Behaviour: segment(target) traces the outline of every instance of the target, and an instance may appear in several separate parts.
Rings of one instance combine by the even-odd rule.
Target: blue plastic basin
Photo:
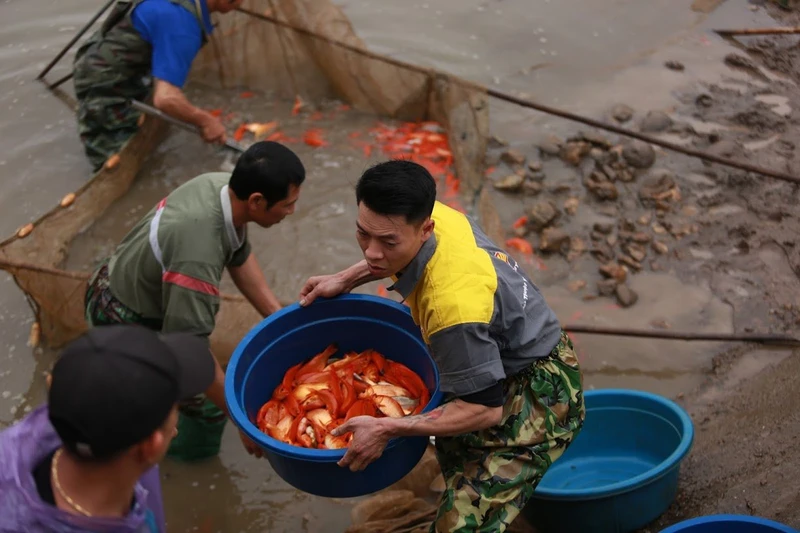
[[[647,525],[667,509],[676,495],[680,463],[690,449],[694,434],[692,422],[687,413],[672,400],[653,394],[634,390],[606,389],[585,392],[586,419],[583,429],[561,458],[552,465],[538,486],[531,501],[522,512],[541,533],[628,533]]]
[[[673,525],[659,533],[786,533],[797,533],[797,529],[770,520],[744,515],[720,514],[691,519]]]
[[[429,441],[427,437],[404,437],[391,440],[382,456],[361,472],[353,472],[336,464],[343,456],[346,450],[318,450],[288,445],[270,437],[258,429],[253,422],[260,407],[267,401],[290,367],[313,356],[335,341],[340,349],[339,355],[351,350],[359,352],[369,348],[376,349],[387,358],[404,364],[419,375],[428,388],[432,398],[423,412],[436,408],[441,402],[438,371],[407,308],[388,299],[369,295],[349,294],[332,299],[320,299],[304,309],[295,303],[264,319],[245,336],[234,351],[226,370],[225,387],[226,400],[233,423],[261,447],[275,472],[289,484],[302,491],[319,496],[344,498],[369,494],[385,488],[405,476],[420,460]]]

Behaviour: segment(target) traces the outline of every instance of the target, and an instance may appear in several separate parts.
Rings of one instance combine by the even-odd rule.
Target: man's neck
[[[245,202],[238,199],[232,189],[229,186],[228,193],[230,199],[232,220],[235,228],[239,230],[249,221],[247,217],[247,207]]]
[[[58,507],[74,514],[85,514],[76,508],[75,504],[94,517],[125,517],[130,511],[136,484],[141,474],[119,462],[101,465],[93,465],[80,462],[61,450],[54,458],[53,479],[54,496]]]

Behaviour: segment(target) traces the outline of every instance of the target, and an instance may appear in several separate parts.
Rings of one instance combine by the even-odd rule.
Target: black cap
[[[141,326],[129,325],[95,326],[63,350],[53,369],[48,402],[49,418],[65,447],[79,456],[100,459],[110,457],[145,439],[164,423],[175,404],[205,391],[213,382],[215,371],[214,362],[206,338],[186,333],[160,334]]]

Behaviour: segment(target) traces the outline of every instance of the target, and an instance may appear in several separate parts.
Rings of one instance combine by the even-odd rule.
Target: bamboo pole
[[[250,16],[261,19],[358,54],[434,77],[447,76],[453,83],[482,92],[499,99],[548,114],[553,115],[632,138],[704,160],[793,183],[800,183],[799,177],[728,159],[704,152],[688,148],[630,130],[578,115],[567,111],[544,105],[441,72],[435,69],[423,67],[383,55],[320,35],[312,31],[298,27],[269,15],[259,13],[240,7],[237,10]]]
[[[566,325],[562,328],[568,332],[633,337],[638,337],[671,340],[696,341],[723,341],[746,342],[775,345],[800,346],[800,340],[788,335],[755,333],[751,334],[705,333],[649,330],[642,330],[584,325]]]
[[[800,26],[794,27],[784,27],[762,28],[720,29],[712,30],[722,36],[749,35],[767,35],[790,34],[800,34]]]
[[[570,324],[562,328],[567,331],[573,333],[582,333],[617,336],[654,338],[655,339],[693,341],[724,341],[747,342],[774,345],[800,346],[800,340],[785,334],[769,334],[755,333],[751,334],[705,333],[646,330]],[[26,270],[76,280],[88,280],[90,273],[67,271],[0,257],[0,268],[8,270]],[[244,301],[244,297],[240,295],[221,295],[225,300]],[[284,307],[295,304],[293,302],[280,302]]]

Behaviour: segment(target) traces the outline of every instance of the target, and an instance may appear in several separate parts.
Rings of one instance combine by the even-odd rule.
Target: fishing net
[[[236,87],[273,91],[280,97],[312,103],[335,97],[366,113],[407,121],[436,121],[447,131],[455,172],[461,184],[460,192],[467,210],[483,204],[475,201],[483,176],[483,161],[488,131],[488,105],[485,93],[457,79],[372,53],[355,33],[346,16],[329,0],[248,0],[240,10],[215,18],[216,30],[193,64],[190,83],[210,89]],[[83,315],[83,298],[89,273],[65,270],[63,265],[72,241],[103,215],[116,201],[127,193],[147,157],[164,138],[169,125],[149,115],[141,124],[138,133],[85,184],[45,214],[0,243],[0,268],[10,273],[30,304],[37,320],[31,330],[31,343],[56,349],[86,330]],[[224,294],[211,342],[214,352],[224,365],[240,339],[261,318],[242,296]]]

